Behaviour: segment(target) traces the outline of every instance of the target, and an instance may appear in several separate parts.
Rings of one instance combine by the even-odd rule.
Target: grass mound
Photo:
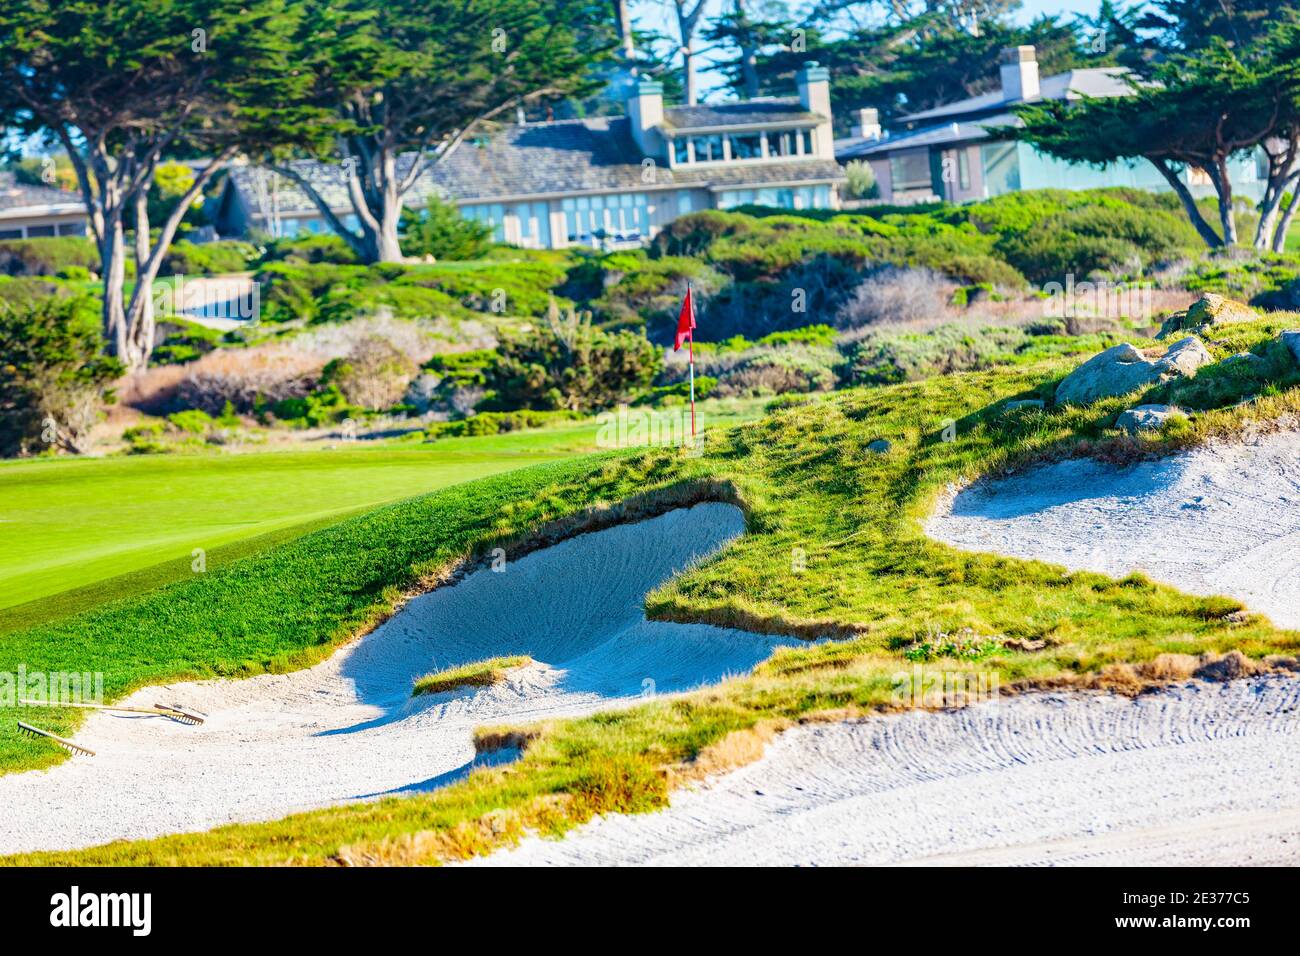
[[[504,682],[510,670],[525,666],[533,659],[524,655],[496,657],[466,664],[429,674],[417,679],[412,687],[412,696],[442,693],[468,686],[484,687]]]
[[[518,729],[529,745],[510,767],[484,767],[437,793],[316,811],[279,820],[82,851],[12,858],[30,863],[167,864],[378,862],[433,862],[485,851],[533,830],[558,834],[598,813],[643,811],[665,805],[670,787],[734,738],[819,714],[850,714],[908,706],[898,681],[921,666],[929,675],[993,677],[1002,689],[1053,686],[1133,688],[1127,674],[1158,682],[1165,670],[1148,664],[1166,655],[1242,654],[1252,661],[1300,651],[1300,633],[1277,629],[1230,598],[1190,596],[1135,574],[1121,580],[1038,562],[961,552],[925,537],[921,525],[939,497],[967,480],[1053,457],[1090,454],[1117,461],[1159,454],[1300,414],[1300,388],[1263,389],[1251,403],[1202,411],[1176,430],[1130,436],[1115,430],[1115,418],[1143,396],[1109,399],[1086,408],[1008,409],[1014,399],[1049,397],[1079,356],[836,394],[708,437],[701,454],[644,450],[522,471],[385,507],[152,596],[6,637],[0,671],[27,656],[52,669],[99,665],[113,674],[112,693],[165,676],[239,672],[304,664],[389,611],[404,591],[442,581],[453,563],[507,541],[507,552],[543,528],[581,530],[593,514],[615,521],[628,498],[665,506],[725,491],[747,511],[748,533],[715,559],[672,581],[646,598],[650,617],[833,640],[780,650],[752,674],[688,695],[656,698],[626,710]],[[1264,345],[1271,326],[1233,326],[1231,342],[1210,343],[1217,358]],[[916,648],[934,634],[959,635],[980,653],[949,653],[939,641],[919,661]],[[31,766],[35,755],[0,735],[0,768]]]

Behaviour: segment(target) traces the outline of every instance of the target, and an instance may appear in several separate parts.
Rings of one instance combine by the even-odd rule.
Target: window
[[[798,134],[801,146],[800,150],[801,154],[810,156],[814,154],[813,143],[813,130],[806,129],[798,132]]]
[[[83,222],[69,222],[58,225],[58,234],[61,236],[86,236],[86,224]]]
[[[919,189],[931,190],[931,172],[928,154],[924,149],[916,151],[892,155],[889,159],[892,191],[896,193]]]
[[[768,134],[769,156],[774,157],[791,157],[797,155],[797,132],[788,130]]]
[[[683,215],[691,212],[693,208],[692,194],[688,191],[680,191],[677,195],[677,211],[678,215]]]
[[[962,148],[957,151],[958,169],[958,175],[959,187],[964,191],[970,189],[970,177],[969,154],[967,148]]]
[[[689,140],[685,138],[674,138],[672,141],[673,157],[675,165],[680,165],[687,164],[689,160],[688,148]]]
[[[0,230],[0,240],[21,239],[23,238],[23,233],[22,229],[11,229],[9,230]]]
[[[752,133],[736,134],[729,134],[731,155],[732,160],[746,160],[762,158],[762,136],[758,133]]]
[[[693,137],[695,163],[710,162],[720,162],[724,160],[723,145],[723,138],[719,135]]]
[[[42,225],[38,226],[27,226],[27,238],[40,237],[47,237],[55,235],[55,225]]]
[[[982,165],[984,173],[985,195],[992,197],[1019,190],[1020,186],[1020,174],[1017,147],[1016,143],[1000,142],[982,144],[980,148]]]
[[[637,242],[648,236],[649,222],[648,198],[643,192],[602,196],[581,197],[563,200],[560,206],[565,216],[568,242],[585,243],[595,246],[606,240],[618,242]]]

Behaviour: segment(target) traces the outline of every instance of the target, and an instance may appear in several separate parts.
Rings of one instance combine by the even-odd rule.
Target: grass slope
[[[524,756],[513,765],[482,769],[438,793],[305,813],[281,820],[68,853],[32,854],[6,863],[220,863],[429,862],[485,851],[533,828],[556,834],[600,812],[649,810],[664,805],[675,776],[724,765],[757,733],[811,715],[897,707],[895,676],[919,663],[934,670],[995,674],[1001,685],[1136,686],[1140,674],[1130,666],[1170,653],[1240,650],[1253,657],[1300,651],[1300,635],[1240,613],[1237,600],[1188,596],[1137,575],[1120,580],[1039,563],[957,551],[923,537],[919,522],[951,484],[1054,455],[1090,453],[1118,457],[1159,453],[1239,429],[1245,419],[1268,421],[1300,411],[1300,391],[1287,388],[1231,410],[1209,412],[1167,434],[1129,439],[1110,428],[1131,399],[1113,399],[1085,409],[1007,412],[1005,399],[1047,395],[1072,360],[1065,357],[1027,368],[1001,369],[840,395],[711,436],[704,454],[638,453],[520,472],[381,509],[168,591],[59,625],[6,638],[6,667],[18,650],[71,663],[113,657],[135,683],[166,670],[221,671],[212,661],[246,661],[250,668],[305,662],[324,652],[323,642],[366,627],[407,586],[454,556],[594,504],[642,492],[643,499],[712,481],[715,495],[735,494],[747,510],[750,532],[715,560],[670,583],[646,601],[651,616],[838,639],[780,651],[752,675],[686,696],[535,728]],[[975,635],[955,656],[920,641],[935,631]],[[0,766],[30,766],[37,756],[0,737]],[[1270,327],[1234,328],[1231,349],[1263,341]],[[878,437],[893,443],[884,455],[867,449]]]
[[[188,566],[194,548],[209,550],[295,525],[308,525],[363,507],[370,507],[464,481],[591,449],[595,428],[589,427],[448,440],[430,446],[342,447],[332,450],[222,455],[183,455],[18,461],[0,466],[0,581],[0,607],[12,607],[183,557]]]

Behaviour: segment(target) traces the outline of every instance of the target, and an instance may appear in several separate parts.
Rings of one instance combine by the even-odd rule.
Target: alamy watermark
[[[616,410],[607,411],[597,416],[598,429],[596,439],[597,448],[613,449],[646,446],[665,447],[684,447],[690,450],[699,450],[703,424],[698,416],[695,422],[695,435],[692,434],[692,415],[688,406],[674,407],[670,410],[642,408],[633,409],[621,404]]]
[[[20,664],[15,672],[0,671],[0,707],[42,706],[53,704],[88,704],[103,705],[103,672],[49,672],[27,669],[25,665]]]
[[[260,283],[248,279],[204,277],[199,281],[189,279],[183,274],[177,274],[172,281],[155,284],[153,302],[155,317],[168,317],[222,319],[256,323],[260,320],[261,308]]]
[[[1042,288],[1045,298],[1043,302],[1044,316],[1048,318],[1131,318],[1150,319],[1154,314],[1154,285],[1148,282],[1126,283],[1103,280],[1076,282],[1073,273],[1066,275],[1064,283],[1054,281],[1045,284]]]
[[[996,701],[999,697],[998,673],[994,670],[959,670],[928,667],[916,662],[910,671],[898,671],[892,677],[892,701],[902,706],[935,709],[961,707],[972,704]]]

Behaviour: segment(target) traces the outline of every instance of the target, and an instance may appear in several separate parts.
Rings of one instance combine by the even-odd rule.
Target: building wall
[[[88,219],[84,213],[5,217],[0,216],[0,240],[33,238],[55,236],[88,236]]]

